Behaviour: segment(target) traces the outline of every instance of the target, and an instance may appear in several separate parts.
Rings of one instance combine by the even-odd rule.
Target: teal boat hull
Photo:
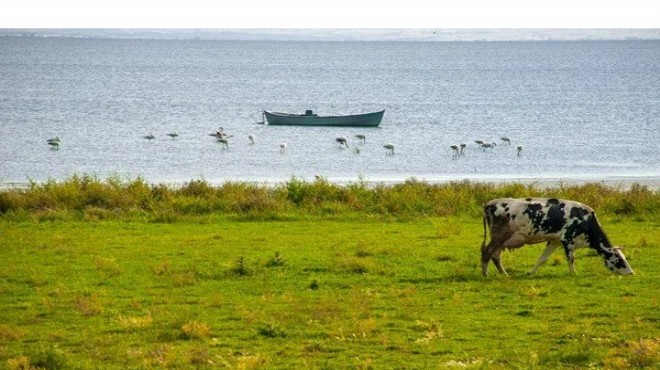
[[[335,126],[358,127],[377,127],[381,122],[384,114],[384,110],[377,112],[354,115],[328,116],[320,116],[308,110],[305,115],[292,114],[264,111],[265,121],[269,125],[286,125],[309,126]]]

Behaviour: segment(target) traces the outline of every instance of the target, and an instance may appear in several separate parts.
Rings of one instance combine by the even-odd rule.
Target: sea
[[[230,181],[278,184],[295,178],[306,181],[321,177],[334,182],[396,183],[412,179],[431,182],[462,181],[600,181],[606,179],[660,180],[660,41],[385,42],[158,40],[0,37],[0,186],[18,186],[81,175],[131,180],[141,178],[151,183],[182,184],[196,179],[218,184]],[[386,110],[380,128],[364,128],[271,126],[262,124],[262,110],[303,114],[308,108],[321,115],[354,114]],[[221,127],[229,136],[227,148],[210,135]],[[456,156],[450,146],[465,143],[465,153]],[[47,144],[47,138],[60,137],[58,149]],[[495,148],[482,149],[475,140],[496,144]],[[347,138],[348,147],[339,147],[337,137]],[[394,154],[386,154],[385,144],[395,145]],[[366,136],[364,143],[355,137],[359,133]]]

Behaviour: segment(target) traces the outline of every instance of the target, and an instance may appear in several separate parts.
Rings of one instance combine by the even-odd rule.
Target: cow
[[[563,246],[568,262],[569,271],[574,274],[574,255],[575,249],[587,246],[604,258],[605,265],[613,272],[623,275],[635,274],[620,249],[611,245],[600,224],[593,209],[579,202],[552,198],[534,198],[518,199],[506,198],[492,200],[485,205],[483,217],[484,237],[481,247],[481,263],[483,276],[487,276],[488,265],[491,259],[501,274],[507,274],[501,263],[501,252],[505,249],[515,249],[527,244],[547,242],[545,249],[530,273],[535,273],[538,269],[558,247]],[[490,231],[490,241],[486,245],[487,231]]]

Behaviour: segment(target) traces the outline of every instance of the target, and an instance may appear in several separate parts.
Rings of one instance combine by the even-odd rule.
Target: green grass
[[[364,220],[311,217],[287,221],[238,221],[160,223],[107,221],[0,222],[0,260],[0,367],[19,368],[27,364],[43,368],[286,368],[492,368],[584,368],[589,366],[615,368],[652,368],[659,363],[660,336],[657,291],[660,274],[660,229],[657,222],[606,218],[602,221],[611,239],[624,246],[637,275],[630,277],[612,276],[599,257],[582,249],[576,259],[577,275],[569,275],[564,257],[558,254],[534,276],[525,275],[543,249],[539,245],[504,254],[504,263],[512,276],[481,277],[478,263],[482,229],[481,220],[469,218],[420,218],[399,223],[371,217]]]
[[[508,369],[657,368],[660,361],[660,316],[657,290],[660,277],[660,225],[658,219],[660,193],[638,185],[624,190],[595,184],[544,189],[516,184],[500,186],[466,183],[431,185],[411,180],[398,186],[332,185],[322,180],[307,184],[294,179],[275,188],[241,183],[214,187],[196,180],[177,188],[148,184],[139,179],[127,182],[111,179],[103,181],[86,176],[0,191],[0,368],[23,369],[238,368],[242,369],[341,368],[471,368]],[[611,241],[623,247],[636,276],[613,276],[594,252],[579,250],[576,259],[577,276],[569,274],[565,258],[558,251],[536,275],[526,275],[544,248],[535,245],[504,254],[503,262],[511,276],[481,277],[479,262],[482,226],[479,210],[485,200],[503,196],[554,196],[579,200],[594,206]]]

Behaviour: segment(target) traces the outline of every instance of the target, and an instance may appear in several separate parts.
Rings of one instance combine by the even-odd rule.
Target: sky
[[[469,28],[660,28],[659,0],[0,0],[0,28],[242,28],[276,29],[281,28],[359,28],[363,29],[412,28],[446,29]]]

